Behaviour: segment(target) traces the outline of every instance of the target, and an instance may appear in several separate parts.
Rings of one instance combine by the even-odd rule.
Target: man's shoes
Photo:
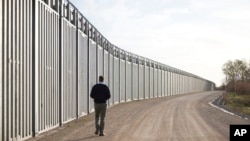
[[[98,135],[98,130],[97,131],[96,129],[95,134]]]
[[[105,136],[105,133],[100,133],[99,136]]]

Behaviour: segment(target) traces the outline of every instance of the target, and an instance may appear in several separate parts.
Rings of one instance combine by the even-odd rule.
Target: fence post
[[[76,36],[75,35],[76,39],[76,45],[75,43],[76,47],[76,51],[75,49],[76,57],[75,55],[76,61],[76,75],[75,79],[76,78],[75,82],[76,86],[75,84],[76,90],[76,117],[78,120],[79,116],[79,102],[78,98],[79,100],[78,89],[78,29],[79,29],[78,25],[79,21],[79,17],[78,10],[76,8],[76,6],[73,13],[74,13],[74,20],[76,28],[76,34],[75,32]]]
[[[2,107],[2,93],[3,95],[2,86],[3,83],[2,82],[3,77],[2,79],[2,69],[3,71],[2,67],[3,69],[2,62],[2,54],[3,56],[2,48],[3,50],[2,38],[3,34],[2,36],[3,32],[2,29],[2,25],[3,17],[2,19],[3,15],[2,8],[3,4],[2,6],[3,1],[1,0],[0,1],[0,47],[1,45],[0,50],[0,69],[1,67],[0,72],[0,94],[1,92],[0,97],[0,114],[1,112],[0,119],[0,140],[2,140],[2,132],[3,128],[2,123],[2,118],[3,114]]]
[[[33,7],[32,14],[33,19],[32,24],[33,29],[36,29],[32,31],[33,33],[32,39],[32,43],[34,47],[32,51],[32,54],[34,54],[32,57],[33,62],[32,66],[34,67],[32,69],[33,75],[32,79],[33,83],[33,89],[32,106],[32,128],[33,136],[36,136],[38,133],[38,79],[39,81],[38,76],[38,39],[35,37],[38,37],[38,25],[37,27],[38,19],[38,1],[36,0],[37,1],[33,1],[32,6]]]

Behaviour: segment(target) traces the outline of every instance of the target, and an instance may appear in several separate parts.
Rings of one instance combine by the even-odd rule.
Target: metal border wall
[[[0,80],[1,84],[0,89],[0,101],[1,107],[0,112],[0,140],[17,140],[24,139],[28,137],[32,136],[32,102],[32,87],[33,83],[32,70],[33,64],[32,57],[33,47],[32,49],[33,31],[32,25],[33,17],[33,1],[28,0],[23,3],[19,1],[13,1],[0,1],[1,19],[1,25],[0,40],[1,46],[0,53],[0,61],[1,73]]]
[[[76,23],[78,23],[78,32],[77,30],[78,36],[77,34],[78,40],[78,52],[77,50],[78,62],[77,66],[78,72],[77,82],[78,94],[77,98],[78,108],[78,117],[84,116],[84,115],[88,114],[88,75],[89,77],[88,70],[88,54],[89,56],[88,49],[88,37],[87,32],[88,30],[86,26],[87,24],[87,20],[80,14],[78,14],[77,17],[80,20]]]
[[[37,89],[38,91],[36,94],[38,102],[34,104],[37,106],[38,114],[35,116],[38,116],[37,126],[37,132],[42,132],[57,126],[59,125],[59,66],[59,16],[58,12],[50,8],[51,7],[42,1],[38,1],[37,7],[39,18],[38,16],[37,27],[38,31],[37,32],[37,40],[38,44],[36,48],[38,52],[37,57],[37,63],[39,69],[35,70],[38,75],[37,85],[38,85]]]
[[[76,9],[72,4],[68,3],[68,4],[62,6],[62,10],[63,10],[61,17],[61,59],[61,81],[62,85],[61,89],[62,101],[62,121],[63,123],[77,118],[77,113],[76,115],[77,107],[76,109],[77,104],[76,81],[76,72],[77,74],[76,67],[76,48],[77,48],[76,44],[77,40],[76,33],[77,29],[76,28],[76,14],[77,10]]]
[[[103,75],[105,83],[109,86],[111,93],[111,98],[108,102],[109,106],[129,101],[197,92],[214,90],[215,85],[214,83],[198,76],[126,51],[119,48],[111,43],[88,21],[70,1],[66,0],[5,0],[0,2],[0,46],[0,68],[0,113],[0,140],[23,140],[57,127],[63,124],[95,111],[94,110],[94,104],[89,95],[92,87],[98,80],[98,75]]]

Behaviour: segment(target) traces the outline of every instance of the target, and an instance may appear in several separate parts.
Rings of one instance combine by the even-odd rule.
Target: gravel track
[[[220,110],[209,105],[209,103],[219,96],[223,92],[215,91],[210,92],[197,93],[191,94],[181,95],[150,99],[119,104],[111,107],[107,110],[105,130],[106,136],[102,137],[94,135],[94,114],[92,114],[71,122],[63,126],[42,134],[35,138],[30,139],[30,141],[50,141],[54,140],[71,141],[142,141],[215,141],[229,141],[229,124],[249,124],[250,121],[236,116],[225,113]]]

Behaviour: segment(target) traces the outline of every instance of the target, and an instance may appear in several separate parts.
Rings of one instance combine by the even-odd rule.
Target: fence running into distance
[[[111,91],[112,97],[109,101],[109,105],[135,100],[144,99],[196,92],[214,90],[214,83],[195,75],[160,63],[123,50],[110,43],[78,10],[73,4],[68,1],[56,0],[0,0],[0,92],[0,140],[24,140],[31,137],[59,126],[65,123],[76,119],[94,111],[94,104],[89,95],[91,88],[97,81],[99,75],[103,75],[106,83],[109,87]]]

